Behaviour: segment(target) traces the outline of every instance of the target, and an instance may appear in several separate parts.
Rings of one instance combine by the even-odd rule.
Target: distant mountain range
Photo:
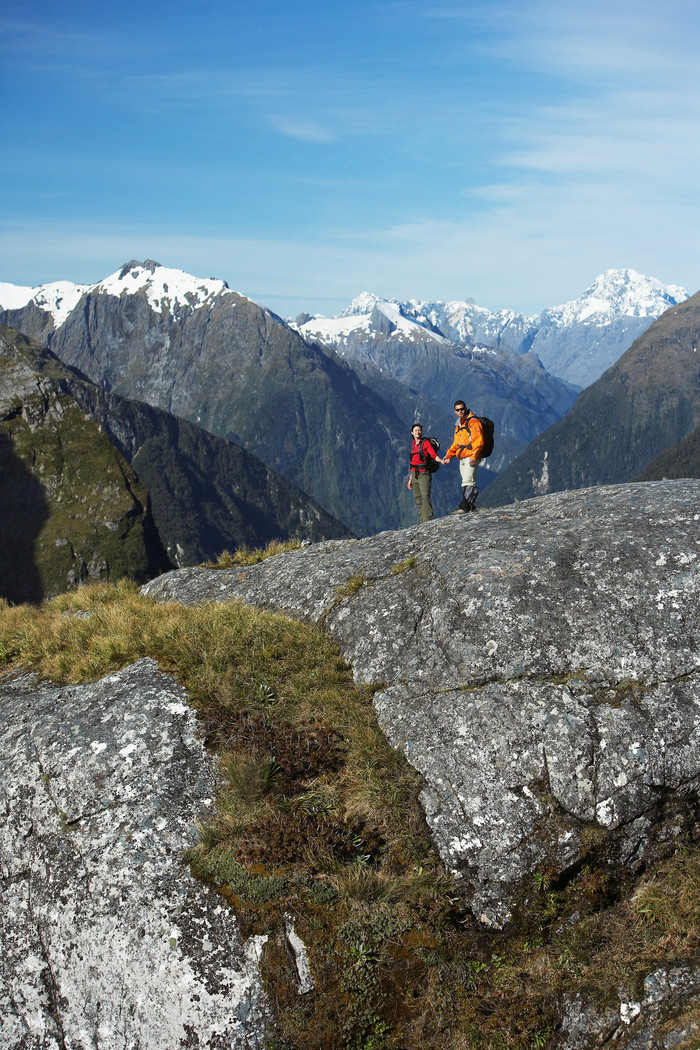
[[[332,318],[304,315],[297,318],[296,327],[307,338],[315,338],[352,359],[370,334],[383,326],[395,341],[418,345],[430,339],[436,344],[472,347],[477,352],[497,348],[515,355],[534,353],[548,372],[582,389],[600,377],[650,324],[666,310],[688,298],[688,293],[680,286],[666,286],[654,278],[644,276],[631,269],[611,269],[598,276],[579,298],[549,309],[538,315],[528,316],[505,309],[492,312],[469,301],[433,302],[409,300],[382,299],[368,292],[361,293],[340,315]]]
[[[700,391],[698,351],[700,344],[700,292],[658,318],[598,381],[581,393],[570,412],[532,442],[525,452],[515,459],[482,497],[482,505],[497,506],[556,491],[660,477],[697,476],[697,429],[700,425]]]
[[[349,530],[330,516],[301,491],[246,450],[159,409],[106,391],[15,330],[0,325],[0,444],[2,509],[0,516],[0,597],[32,601],[64,590],[85,579],[115,579],[125,575],[143,581],[172,566],[188,566],[217,558],[224,550],[263,546],[271,540],[293,538],[316,540],[348,537]]]

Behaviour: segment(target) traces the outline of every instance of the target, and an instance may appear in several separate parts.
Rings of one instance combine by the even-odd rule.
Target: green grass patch
[[[368,585],[369,581],[367,577],[363,574],[358,574],[350,577],[345,584],[336,588],[336,598],[350,597],[356,594],[361,590]]]
[[[414,568],[417,563],[418,558],[414,556],[407,559],[400,563],[393,565],[391,571],[393,575],[397,575]]]

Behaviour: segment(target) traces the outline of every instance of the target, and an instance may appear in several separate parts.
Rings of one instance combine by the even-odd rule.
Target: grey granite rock
[[[625,1050],[668,1050],[681,1045],[689,1046],[692,1037],[697,1037],[700,1031],[697,1019],[688,1016],[688,1011],[700,1001],[700,969],[687,965],[671,968],[662,967],[647,975],[643,982],[643,994],[637,999],[622,987],[619,991],[619,1004],[615,1006],[584,1001],[581,995],[566,995],[561,1004],[562,1014],[556,1044],[558,1050],[593,1050],[601,1046],[615,1046]]]
[[[490,512],[451,517],[361,540],[327,542],[275,557],[250,568],[223,570],[187,569],[168,573],[146,585],[145,592],[159,599],[191,603],[237,599],[324,625],[338,641],[359,682],[380,684],[374,700],[382,727],[425,779],[422,799],[431,831],[446,865],[466,882],[475,914],[490,926],[504,926],[520,893],[540,868],[561,875],[582,859],[589,831],[608,835],[620,862],[635,867],[648,857],[656,839],[676,833],[663,808],[671,797],[696,795],[700,778],[700,480],[614,486],[554,494]]]
[[[180,1047],[261,1047],[267,1012],[257,967],[264,937],[242,942],[233,913],[215,893],[191,878],[182,853],[195,838],[197,817],[212,803],[214,787],[211,763],[197,734],[197,722],[182,688],[147,659],[92,685],[66,688],[41,683],[31,676],[0,682],[0,1043],[7,1050],[176,1050]]]

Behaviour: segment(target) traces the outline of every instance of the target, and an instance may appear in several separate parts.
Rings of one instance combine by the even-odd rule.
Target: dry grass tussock
[[[268,543],[265,548],[260,549],[241,546],[233,553],[225,551],[220,554],[216,562],[209,563],[207,567],[217,569],[224,569],[239,566],[245,566],[257,564],[261,561],[278,554],[297,549],[301,546],[301,539],[292,539],[287,541],[273,540]]]
[[[356,687],[335,646],[318,630],[232,602],[198,607],[153,603],[128,582],[77,589],[38,608],[0,604],[0,672],[12,673],[29,664],[47,679],[75,683],[93,680],[148,655],[181,681],[197,706],[220,760],[221,784],[217,808],[189,857],[194,873],[216,884],[236,905],[244,933],[270,932],[264,968],[270,996],[277,1009],[277,1028],[269,1037],[270,1050],[323,1050],[329,1046],[375,1050],[412,1047],[469,1050],[546,1047],[553,1033],[561,991],[581,991],[587,1001],[610,999],[623,984],[633,990],[654,967],[697,957],[700,952],[700,865],[691,844],[642,877],[625,899],[594,855],[600,844],[593,835],[591,863],[565,886],[553,890],[544,876],[532,882],[524,922],[503,934],[488,934],[468,915],[459,888],[444,871],[430,841],[418,801],[419,779],[400,754],[392,749],[377,726],[369,692]],[[279,936],[284,912],[291,912],[309,953],[318,992],[300,1000]]]

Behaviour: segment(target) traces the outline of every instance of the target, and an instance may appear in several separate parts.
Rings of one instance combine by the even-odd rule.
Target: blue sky
[[[335,314],[363,289],[398,299],[471,299],[489,308],[509,307],[531,313],[576,297],[605,269],[625,266],[694,292],[700,289],[700,74],[700,21],[695,0],[616,2],[568,0],[354,0],[343,4],[327,0],[205,0],[186,6],[170,2],[2,0],[0,4],[0,96],[4,150],[0,174],[0,280],[32,285],[58,280],[95,283],[129,260],[149,258],[203,277],[215,277],[286,317],[306,311]]]

